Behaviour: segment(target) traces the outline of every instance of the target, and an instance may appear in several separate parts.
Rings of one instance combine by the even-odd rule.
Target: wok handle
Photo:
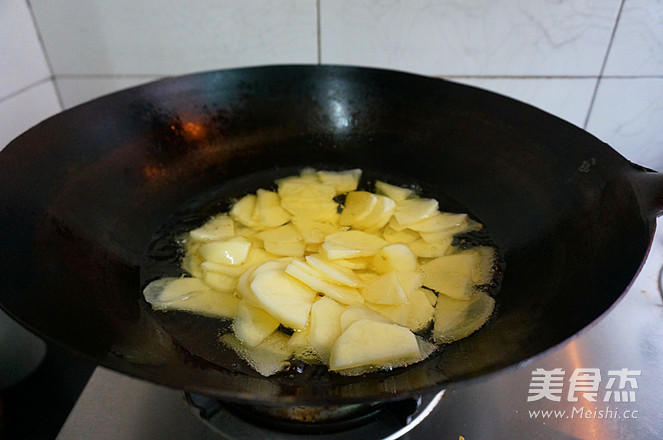
[[[663,215],[663,173],[659,173],[648,169],[640,168],[633,176],[633,184],[644,213],[649,216],[656,217]]]

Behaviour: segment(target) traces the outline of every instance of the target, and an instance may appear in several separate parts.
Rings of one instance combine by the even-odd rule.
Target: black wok
[[[103,97],[50,118],[14,140],[0,154],[0,244],[0,302],[9,313],[34,332],[104,366],[157,383],[233,401],[323,404],[396,399],[444,388],[451,383],[478,377],[517,364],[569,339],[609,310],[634,279],[646,256],[663,201],[663,177],[631,163],[585,131],[530,106],[485,91],[441,80],[390,71],[332,66],[275,66],[210,72],[163,80]],[[366,175],[420,186],[425,194],[445,201],[446,206],[464,208],[484,224],[503,254],[504,272],[495,315],[485,328],[415,366],[356,378],[346,378],[313,368],[263,378],[245,366],[232,352],[216,343],[219,321],[178,313],[155,313],[143,300],[141,290],[156,268],[167,267],[176,248],[154,244],[155,237],[182,221],[195,223],[216,209],[223,209],[229,198],[269,185],[274,178],[290,174],[305,166],[329,169],[364,168]]]

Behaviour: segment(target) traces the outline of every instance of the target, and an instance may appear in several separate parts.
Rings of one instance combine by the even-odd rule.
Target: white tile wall
[[[174,0],[69,0],[63,1],[31,0],[31,4],[39,24],[55,75],[81,74],[104,75],[114,74],[129,75],[158,75],[182,73],[243,65],[288,62],[313,63],[317,61],[317,17],[315,0],[254,0],[246,3],[233,0],[195,0],[186,2]]]
[[[4,148],[10,141],[32,126],[57,113],[61,110],[54,85],[52,81],[44,81],[4,100],[0,104],[0,149]]]
[[[663,77],[658,78],[638,78],[634,79],[616,78],[606,78],[601,81],[596,98],[595,105],[590,117],[587,129],[601,139],[607,142],[629,160],[663,172]]]
[[[605,69],[605,75],[644,75],[663,76],[663,0],[626,0],[624,5],[620,21]]]
[[[0,6],[0,100],[8,96],[32,85],[37,82],[48,79],[51,75],[43,53],[33,21],[25,0],[2,0]]]
[[[407,70],[433,75],[496,75],[500,76],[563,75],[567,76],[598,75],[620,5],[620,0],[584,0],[572,1],[474,0],[441,1],[429,0],[361,1],[351,0],[321,0],[321,49],[323,62],[358,64]]]
[[[41,46],[32,16],[25,0],[2,0],[0,4],[0,150],[4,148],[12,139],[33,125],[61,110],[47,62]]]
[[[164,76],[211,69],[277,63],[333,63],[384,67],[443,77],[495,91],[532,104],[587,129],[635,162],[663,171],[663,126],[661,117],[663,96],[663,0],[390,0],[255,0],[247,3],[234,0],[146,0],[139,2],[128,0],[7,0],[0,2],[0,117],[0,140],[11,138],[20,125],[5,119],[23,118],[26,127],[58,108],[58,98],[66,108],[103,94]],[[40,111],[13,111],[12,107],[27,109],[40,107]],[[37,35],[42,35],[45,57]]]

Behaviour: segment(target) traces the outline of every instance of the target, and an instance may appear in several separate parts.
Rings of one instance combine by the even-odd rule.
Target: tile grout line
[[[60,109],[65,109],[61,94],[56,82],[52,64],[45,45],[44,39],[38,25],[30,0],[25,0],[26,4],[28,8],[35,31],[37,35],[41,50],[49,70],[50,75],[49,80],[52,80],[56,96]]]
[[[625,0],[622,0],[620,4],[611,34],[600,70],[596,82],[583,125],[583,129],[586,130],[589,122],[598,92],[601,81],[604,77],[603,76],[612,47],[623,9]]]
[[[5,96],[0,97],[0,104],[10,100],[26,92],[43,84],[45,84],[52,80],[52,77],[48,77],[34,82],[28,85]],[[58,100],[59,102],[59,95]]]

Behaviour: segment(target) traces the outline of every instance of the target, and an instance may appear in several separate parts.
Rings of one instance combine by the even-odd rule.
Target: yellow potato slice
[[[422,220],[408,225],[409,228],[418,232],[423,232],[427,233],[443,231],[458,228],[463,225],[467,224],[468,216],[465,214],[443,213],[438,211]]]
[[[347,194],[344,204],[344,206],[339,218],[339,224],[350,226],[356,225],[370,215],[374,208],[378,202],[378,196],[372,193],[365,191],[353,191]]]
[[[202,265],[203,261],[198,252],[200,247],[200,243],[187,243],[188,247],[184,256],[182,260],[182,268],[187,272],[193,277],[203,277],[203,272]]]
[[[225,318],[233,318],[236,314],[239,300],[231,294],[223,293],[217,291],[198,278],[174,278],[166,277],[149,283],[143,291],[144,298],[157,310],[179,310],[201,314],[207,316]]]
[[[368,231],[374,231],[380,229],[386,225],[390,220],[395,211],[396,202],[386,196],[376,195],[377,201],[368,216],[354,223],[354,227]]]
[[[399,364],[421,360],[421,355],[418,342],[414,334],[408,329],[398,325],[366,319],[354,322],[338,337],[331,350],[329,366],[331,370],[338,371],[352,368],[368,366],[377,368],[388,367],[393,363]]]
[[[194,229],[189,232],[189,239],[195,241],[209,241],[227,239],[235,235],[235,224],[232,218],[227,214],[221,214],[207,221],[205,224],[198,228]]]
[[[229,213],[232,218],[239,223],[248,227],[255,227],[257,224],[257,219],[253,217],[257,198],[254,194],[248,194],[236,202],[232,207]]]
[[[316,270],[300,260],[295,260],[286,267],[285,272],[303,283],[315,291],[326,295],[343,304],[362,303],[364,299],[357,289],[340,285],[332,284],[324,280],[321,274]]]
[[[279,258],[279,256],[270,253],[260,248],[251,247],[244,262],[239,265],[234,265],[222,264],[209,261],[205,261],[200,264],[200,267],[204,273],[210,271],[220,273],[237,278],[239,277],[250,268],[261,264],[267,261]]]
[[[397,271],[396,276],[401,286],[408,297],[413,292],[421,287],[424,283],[425,275],[422,271],[418,270],[414,271],[410,271],[406,272]]]
[[[256,198],[254,218],[256,218],[257,224],[258,227],[271,228],[280,226],[288,222],[291,216],[281,205],[281,201],[279,195],[274,192],[262,189],[259,189],[256,194]]]
[[[399,280],[396,272],[393,271],[379,276],[365,285],[360,292],[366,301],[377,304],[388,304],[386,305],[402,304],[408,301],[407,296]]]
[[[305,257],[307,263],[328,279],[336,283],[350,287],[357,287],[361,285],[361,281],[352,270],[350,270],[333,262],[325,260],[319,254],[310,254]]]
[[[265,250],[276,255],[298,257],[304,256],[306,245],[294,224],[289,223],[285,225],[263,231],[256,235],[258,239],[263,240]]]
[[[351,230],[349,231],[343,231],[328,235],[321,247],[321,254],[328,260],[344,259],[371,256],[375,255],[379,250],[388,243],[378,236],[357,230]]]
[[[472,274],[476,269],[477,260],[475,254],[465,253],[459,253],[436,258],[422,265],[421,268],[425,275],[424,286],[455,299],[462,300],[467,300],[474,292],[472,285]]]
[[[392,323],[392,321],[369,308],[364,304],[352,304],[345,309],[340,319],[341,331],[344,331],[353,323],[360,320],[365,319],[373,320],[386,323]]]
[[[419,234],[424,242],[428,244],[433,246],[437,243],[444,242],[452,242],[454,234],[447,230],[442,231],[432,232],[420,232]]]
[[[346,308],[329,297],[321,297],[312,305],[311,312],[310,323],[309,342],[317,354],[324,363],[328,363],[331,351],[333,345],[341,334],[341,317]]]
[[[245,300],[241,300],[238,305],[237,314],[233,322],[233,330],[237,338],[243,343],[250,347],[254,347],[262,342],[279,327],[280,322],[262,309],[254,306]]]
[[[395,220],[402,226],[407,226],[421,221],[433,215],[438,212],[438,203],[436,199],[416,198],[399,201],[397,204],[394,215]]]
[[[202,245],[199,249],[199,253],[202,259],[211,262],[233,266],[237,266],[243,263],[247,258],[251,245],[250,241],[243,237],[234,237],[229,239],[221,241],[215,241]]]
[[[301,330],[307,325],[311,307],[316,295],[314,290],[284,272],[280,270],[270,270],[254,274],[254,278],[250,285],[252,291],[259,306],[278,320],[283,326]]]
[[[421,238],[418,232],[403,227],[400,231],[395,230],[393,227],[388,224],[383,228],[382,235],[387,242],[396,244],[397,243],[408,244]],[[394,222],[393,216],[389,223]]]
[[[352,170],[336,171],[319,171],[316,173],[320,183],[332,185],[335,187],[337,194],[345,193],[356,190],[362,173],[362,169],[350,169]]]
[[[386,196],[397,202],[404,200],[414,195],[414,193],[411,189],[400,187],[381,181],[376,181],[375,186],[376,193]]]
[[[320,221],[336,221],[338,217],[337,206],[333,199],[336,195],[336,190],[334,186],[300,178],[294,179],[285,179],[278,182],[278,193],[281,198],[281,206],[294,216],[304,217]]]
[[[216,290],[220,292],[227,293],[233,293],[236,287],[238,279],[234,277],[225,274],[214,272],[208,271],[203,274],[202,278],[205,282]]]
[[[393,322],[409,329],[414,332],[424,330],[430,323],[433,318],[435,309],[431,304],[425,289],[416,289],[408,295],[408,301],[402,304],[396,305],[372,304],[366,302],[366,306]]]
[[[377,273],[381,274],[396,270],[407,272],[416,270],[418,266],[417,258],[407,245],[403,244],[391,244],[383,247],[373,258],[373,268]]]
[[[319,244],[324,242],[326,236],[330,234],[338,231],[338,227],[330,223],[314,220],[304,217],[294,217],[290,220],[296,228],[303,240],[308,244]]]
[[[372,257],[355,257],[357,258],[339,259],[334,259],[333,262],[335,264],[346,269],[355,270],[364,270],[369,269],[372,265]],[[326,259],[324,250],[322,247],[317,252]]]
[[[261,343],[254,347],[249,347],[238,340],[234,333],[227,333],[220,338],[220,341],[234,351],[252,367],[255,371],[264,376],[270,376],[277,373],[290,365],[288,359],[291,355],[291,351],[288,345],[289,337],[285,334],[281,332],[274,332]]]
[[[449,251],[452,245],[453,237],[449,236],[435,242],[429,243],[422,239],[416,240],[408,244],[411,251],[419,258],[437,258],[446,255]]]
[[[437,343],[449,343],[467,336],[474,332],[484,325],[493,312],[495,303],[494,299],[488,295],[482,292],[477,292],[468,300],[459,300],[448,297],[444,295],[439,295],[437,304],[435,308],[433,336]]]

